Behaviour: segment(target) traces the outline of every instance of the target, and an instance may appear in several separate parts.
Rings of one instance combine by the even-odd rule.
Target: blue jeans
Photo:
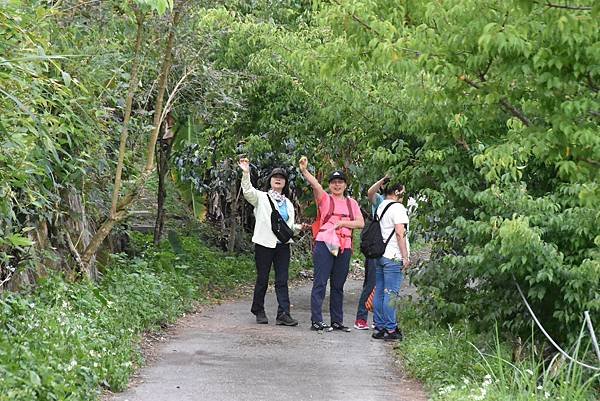
[[[377,260],[376,271],[376,288],[374,298],[374,323],[377,329],[381,330],[385,329],[389,331],[394,331],[397,327],[396,314],[396,307],[391,303],[398,298],[399,292],[404,276],[402,269],[402,262],[397,261],[382,257]]]
[[[376,278],[376,267],[377,259],[365,259],[365,276],[362,289],[362,292],[360,296],[357,311],[356,320],[368,320],[368,312],[365,306],[365,303],[372,291],[375,286]]]
[[[335,257],[330,253],[325,243],[321,241],[317,241],[313,252],[314,276],[313,287],[311,293],[311,320],[315,322],[323,321],[322,312],[322,306],[324,299],[326,290],[327,282],[330,278],[330,316],[331,322],[343,323],[343,289],[349,270],[349,265],[352,252],[351,249],[346,249]]]

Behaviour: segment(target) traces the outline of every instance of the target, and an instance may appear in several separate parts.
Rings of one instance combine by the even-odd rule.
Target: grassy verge
[[[412,303],[404,302],[399,307],[399,319],[406,335],[405,340],[398,345],[396,349],[398,355],[409,372],[423,383],[434,401],[540,401],[545,400],[584,401],[598,400],[600,395],[600,375],[558,358],[543,362],[535,348],[527,347],[529,356],[517,362],[512,361],[512,348],[498,340],[499,336],[493,327],[489,333],[475,335],[470,329],[468,321],[456,326],[440,327],[423,318],[423,313]],[[579,344],[572,349],[572,353],[580,356],[587,352]]]
[[[209,248],[195,238],[182,238],[170,244],[166,242],[159,250],[146,246],[150,239],[139,236],[134,241],[139,250],[136,257],[114,256],[110,264],[104,268],[104,274],[100,283],[85,282],[67,283],[60,275],[53,275],[41,281],[34,291],[27,294],[5,293],[0,299],[0,401],[68,400],[72,401],[97,399],[101,386],[117,391],[125,388],[132,373],[141,362],[139,344],[142,333],[174,321],[185,312],[193,308],[196,302],[205,302],[236,293],[243,285],[252,283],[256,274],[252,255],[228,255]],[[300,264],[294,263],[296,271]]]

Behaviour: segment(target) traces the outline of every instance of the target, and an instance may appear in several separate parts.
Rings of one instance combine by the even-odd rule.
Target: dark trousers
[[[324,299],[326,290],[327,282],[330,278],[330,314],[331,322],[343,323],[343,289],[349,270],[349,265],[352,252],[350,249],[345,249],[343,253],[333,256],[329,251],[325,243],[321,241],[317,241],[313,253],[314,275],[313,287],[311,294],[311,321],[323,321],[322,312],[322,306]]]
[[[365,261],[365,277],[363,283],[362,292],[360,296],[358,306],[356,318],[358,320],[368,320],[368,312],[365,306],[365,303],[375,286],[376,280],[376,267],[377,259],[368,259],[368,257]]]
[[[278,303],[278,307],[277,316],[290,312],[290,304],[288,286],[289,269],[290,259],[290,248],[289,244],[277,244],[276,248],[268,248],[255,243],[255,258],[257,275],[251,311],[255,315],[260,312],[264,312],[264,300],[268,285],[270,271],[273,264],[275,272],[275,290]]]

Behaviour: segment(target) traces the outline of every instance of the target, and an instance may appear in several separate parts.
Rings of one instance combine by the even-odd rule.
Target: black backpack
[[[382,235],[380,223],[381,219],[389,208],[389,207],[398,202],[390,202],[384,209],[380,217],[375,213],[373,221],[365,226],[361,233],[360,250],[366,257],[372,259],[381,257],[385,252],[387,246],[393,235],[394,235],[395,229],[394,228],[385,242],[384,241]]]

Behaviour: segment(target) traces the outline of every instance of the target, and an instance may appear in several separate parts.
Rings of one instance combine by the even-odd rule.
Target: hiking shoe
[[[346,332],[350,332],[351,330],[351,328],[343,325],[343,324],[336,322],[332,322],[331,327],[332,330],[336,330]]]
[[[372,338],[377,339],[384,339],[385,333],[386,335],[386,331],[385,329],[381,329],[375,328],[374,331],[373,335],[372,333]]]
[[[383,336],[384,341],[402,341],[403,337],[402,333],[397,327],[394,331],[390,332],[386,330],[384,330],[384,338]]]
[[[296,326],[298,325],[298,321],[297,320],[292,318],[288,313],[284,313],[280,315],[279,315],[276,320],[276,325],[292,326]]]
[[[329,332],[333,330],[333,328],[321,321],[322,322],[317,322],[313,321],[311,324],[311,330],[321,332]]]
[[[360,330],[368,330],[369,328],[369,326],[366,320],[362,319],[357,319],[355,322],[354,327],[355,329]]]
[[[268,319],[264,311],[256,313],[256,323],[259,324],[268,324]]]

